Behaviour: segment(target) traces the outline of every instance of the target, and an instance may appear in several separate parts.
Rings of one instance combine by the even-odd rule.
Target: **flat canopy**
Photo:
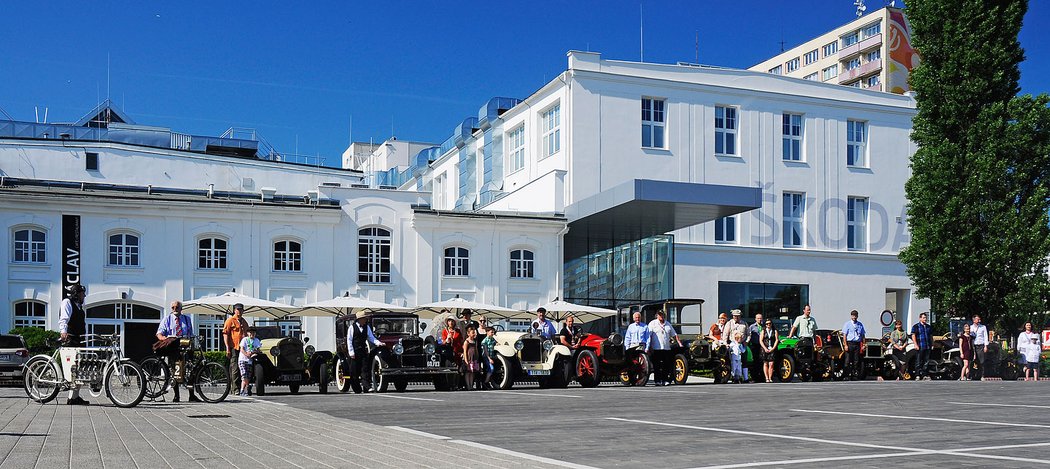
[[[756,187],[751,187],[634,179],[579,201],[566,207],[566,216],[570,221],[566,237],[565,258],[571,259],[626,243],[669,232],[762,207],[761,190]]]
[[[288,314],[288,316],[317,316],[324,317],[341,316],[346,314],[382,312],[409,312],[412,308],[372,301],[347,295],[327,300],[309,304],[304,306],[297,311]]]
[[[575,316],[580,322],[584,322],[597,319],[614,316],[618,313],[615,310],[576,304],[560,300],[555,300],[542,306],[546,311],[547,318],[558,321],[562,321],[570,315]]]
[[[228,292],[221,295],[204,297],[189,301],[183,302],[183,312],[189,314],[232,314],[234,305],[240,303],[245,307],[243,315],[276,319],[284,316],[297,308],[282,303],[274,302],[245,295],[234,292]]]

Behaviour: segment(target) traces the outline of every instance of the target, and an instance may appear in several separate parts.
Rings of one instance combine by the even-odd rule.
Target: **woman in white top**
[[[1017,344],[1017,348],[1025,360],[1025,381],[1033,380],[1038,381],[1039,363],[1041,351],[1040,338],[1039,334],[1033,331],[1033,326],[1031,322],[1026,322],[1023,330],[1018,337]]]

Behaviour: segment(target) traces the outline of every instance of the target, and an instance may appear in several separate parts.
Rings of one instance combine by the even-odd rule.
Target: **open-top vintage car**
[[[424,338],[419,336],[420,322],[417,314],[398,312],[377,312],[369,314],[374,335],[384,346],[372,348],[369,358],[372,362],[372,384],[378,391],[385,392],[391,384],[400,392],[405,390],[410,382],[432,382],[437,390],[442,391],[451,389],[458,374],[458,370],[450,354],[442,352],[442,347],[431,337]],[[340,392],[348,392],[351,388],[349,377],[349,353],[347,347],[347,330],[355,319],[352,314],[336,319],[336,343],[337,349],[336,372],[336,383]]]
[[[576,325],[577,348],[573,351],[574,373],[578,383],[583,387],[596,387],[604,377],[618,378],[625,385],[645,385],[651,372],[651,366],[648,357],[640,347],[624,348],[623,335],[614,332],[607,337],[584,332]]]
[[[775,376],[779,381],[790,382],[798,375],[803,381],[819,380],[831,378],[833,372],[828,351],[824,350],[824,339],[818,330],[812,339],[786,336],[790,329],[790,323],[780,322],[774,319],[774,324],[780,334],[780,338],[775,355]],[[830,351],[841,350],[841,344],[837,349],[829,346]],[[786,324],[787,330],[782,329]]]
[[[687,322],[685,315],[694,315],[697,321],[701,318],[703,299],[664,299],[644,303],[625,306],[619,309],[620,331],[625,334],[635,312],[641,313],[642,322],[647,324],[656,318],[656,313],[660,311],[665,312],[665,320],[671,324],[682,342],[681,348],[672,341],[673,365],[672,381],[676,384],[685,384],[692,369],[698,369],[728,366],[718,356],[718,346],[712,349],[712,345],[700,334],[683,334],[683,327],[695,327],[699,330],[702,324],[698,322]],[[631,380],[629,375],[621,373],[621,383],[644,385],[646,380],[639,379]]]
[[[254,372],[255,392],[259,395],[265,395],[267,384],[288,385],[291,393],[297,393],[302,385],[318,384],[319,393],[326,394],[331,377],[328,367],[328,362],[332,356],[331,352],[324,351],[316,352],[313,346],[307,345],[309,338],[302,338],[295,336],[284,336],[279,325],[256,326],[256,336],[261,342],[261,353],[254,358]]]
[[[499,389],[510,389],[516,381],[537,381],[541,387],[566,387],[572,379],[574,370],[573,353],[568,347],[554,342],[557,338],[543,339],[533,327],[527,332],[504,331],[497,327],[495,353],[495,363],[492,380]]]

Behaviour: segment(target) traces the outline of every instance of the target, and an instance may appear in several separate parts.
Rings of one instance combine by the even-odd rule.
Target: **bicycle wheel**
[[[104,387],[107,395],[114,405],[124,408],[134,407],[144,398],[146,389],[146,378],[139,365],[129,360],[112,363],[107,370],[104,380]]]
[[[220,402],[228,396],[230,389],[230,382],[228,368],[216,362],[203,362],[194,372],[192,378],[192,384],[197,396],[205,402],[214,403]]]
[[[171,374],[169,368],[162,358],[154,356],[145,358],[141,363],[140,367],[145,377],[146,383],[145,397],[151,399],[155,399],[165,394],[171,381]]]
[[[24,379],[24,389],[28,397],[33,400],[42,404],[47,403],[54,399],[57,395],[60,389],[60,379],[57,367],[54,361],[49,358],[39,357],[31,360],[26,364]]]

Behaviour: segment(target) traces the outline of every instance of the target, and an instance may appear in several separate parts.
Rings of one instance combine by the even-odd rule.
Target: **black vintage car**
[[[331,352],[325,351],[315,352],[314,347],[306,345],[310,339],[297,336],[284,336],[279,325],[256,326],[256,336],[261,342],[261,353],[254,358],[254,374],[255,392],[259,395],[265,395],[267,385],[288,385],[291,393],[296,394],[302,385],[318,384],[319,393],[326,394],[331,377],[328,364],[332,356]]]
[[[689,322],[690,317],[700,321],[704,299],[694,299],[674,298],[623,306],[619,307],[619,332],[625,334],[635,312],[641,313],[643,323],[647,324],[655,319],[658,311],[664,312],[666,321],[670,323],[682,340],[682,346],[678,348],[677,343],[672,343],[672,381],[676,384],[685,384],[692,370],[711,369],[716,378],[728,374],[727,355],[724,347],[712,350],[711,345],[701,334],[683,334],[683,328],[699,328],[703,325],[698,322]],[[628,385],[632,382],[628,375],[621,375],[621,383]]]
[[[417,314],[407,313],[384,312],[370,314],[369,318],[376,338],[384,344],[380,347],[371,347],[369,358],[372,362],[372,382],[376,389],[384,393],[392,383],[396,391],[405,391],[409,382],[432,382],[438,391],[451,389],[459,372],[451,355],[431,337],[423,338],[419,336],[420,324]],[[349,315],[338,318],[336,322],[336,383],[340,392],[348,392],[351,388],[349,377],[349,355],[347,345],[347,331],[356,316]]]

